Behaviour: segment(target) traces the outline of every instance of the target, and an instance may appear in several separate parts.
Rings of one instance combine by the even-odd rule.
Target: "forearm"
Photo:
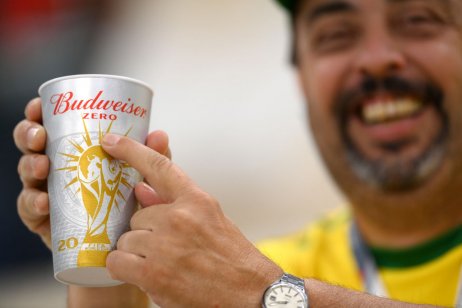
[[[309,299],[309,308],[340,307],[374,307],[378,308],[382,307],[387,308],[394,307],[399,308],[435,307],[437,306],[425,305],[419,305],[401,302],[387,299],[359,292],[336,286],[331,285],[312,279],[305,279],[305,288],[307,291]]]
[[[68,286],[68,308],[81,307],[95,308],[116,307],[134,307],[138,308],[149,307],[149,300],[146,294],[134,285],[124,284],[116,287],[100,288],[90,288],[74,286]]]

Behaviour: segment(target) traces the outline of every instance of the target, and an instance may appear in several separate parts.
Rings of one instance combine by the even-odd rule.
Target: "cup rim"
[[[154,91],[152,90],[151,86],[144,82],[140,80],[129,77],[117,75],[105,74],[77,74],[75,75],[71,75],[59,77],[49,80],[40,85],[39,89],[38,90],[39,95],[41,95],[42,90],[46,87],[53,83],[58,82],[62,80],[74,79],[85,78],[105,78],[122,80],[131,82],[137,84],[141,85],[146,88],[150,91],[151,95],[154,95]]]

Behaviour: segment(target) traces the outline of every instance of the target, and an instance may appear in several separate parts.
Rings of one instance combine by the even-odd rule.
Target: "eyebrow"
[[[311,24],[321,17],[338,13],[356,11],[357,9],[350,3],[349,3],[342,1],[336,1],[334,2],[325,3],[315,6],[309,13],[307,17],[309,25],[310,24]]]
[[[416,1],[414,0],[387,0],[387,2],[392,3],[402,3]],[[436,1],[431,1],[434,2],[441,2],[446,4],[450,2],[450,0],[438,0]]]
[[[435,4],[434,3],[442,4],[445,7],[449,7],[449,6],[452,1],[450,0],[432,0],[428,2]],[[387,0],[388,3],[404,3],[416,1],[417,0]]]

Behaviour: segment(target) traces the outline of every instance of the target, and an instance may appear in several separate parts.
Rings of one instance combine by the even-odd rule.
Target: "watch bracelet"
[[[304,290],[305,292],[305,287],[304,280],[302,279],[287,273],[284,273],[280,280],[278,281],[284,281],[292,284]]]

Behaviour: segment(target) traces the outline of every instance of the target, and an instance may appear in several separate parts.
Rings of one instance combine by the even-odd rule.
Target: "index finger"
[[[174,201],[189,190],[190,192],[195,185],[192,181],[182,170],[163,155],[134,140],[127,137],[111,134],[107,134],[102,141],[102,146],[107,153],[118,159],[124,160],[131,166],[138,170],[148,183],[152,186],[162,199],[169,203]]]

